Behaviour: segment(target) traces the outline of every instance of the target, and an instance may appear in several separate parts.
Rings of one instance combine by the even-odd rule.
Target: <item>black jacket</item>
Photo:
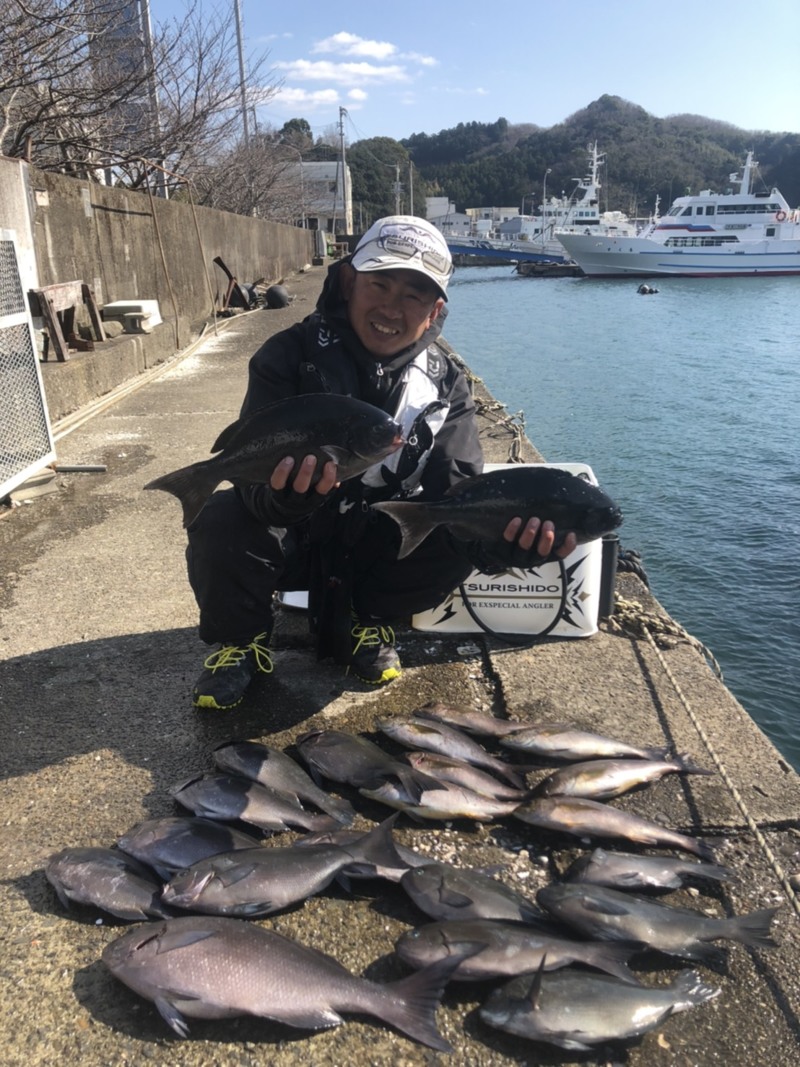
[[[341,293],[339,276],[342,263],[336,263],[330,268],[315,312],[299,323],[267,340],[250,360],[248,386],[240,415],[248,415],[272,402],[302,393],[327,392],[352,396],[372,404],[394,415],[402,388],[402,369],[439,337],[445,317],[444,310],[420,340],[385,362],[380,362],[364,348],[348,322],[346,304]],[[475,408],[465,376],[450,358],[437,347],[436,358],[428,362],[434,369],[439,397],[450,405],[445,422],[434,439],[433,449],[422,476],[419,499],[439,500],[446,490],[461,479],[482,472],[483,459],[475,416]],[[297,507],[296,494],[274,491],[267,485],[239,485],[238,490],[247,507],[267,525],[286,526],[309,516],[308,507]],[[346,491],[347,482],[339,492]]]

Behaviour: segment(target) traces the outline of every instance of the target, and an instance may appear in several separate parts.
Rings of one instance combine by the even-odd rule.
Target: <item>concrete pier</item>
[[[800,922],[790,878],[800,870],[800,780],[638,578],[620,574],[616,591],[631,607],[588,639],[548,639],[529,648],[513,648],[482,634],[444,636],[397,628],[404,674],[388,687],[374,692],[329,662],[317,663],[303,615],[282,611],[274,639],[275,672],[256,683],[240,708],[229,714],[199,714],[190,707],[190,688],[208,650],[197,639],[194,601],[186,581],[179,502],[166,494],[141,491],[145,482],[205,456],[218,431],[236,418],[245,389],[247,360],[263,339],[311,312],[324,277],[321,268],[285,279],[294,303],[284,309],[242,314],[98,412],[90,405],[55,428],[58,466],[105,467],[105,471],[56,472],[57,489],[0,516],[0,872],[3,995],[0,999],[0,1061],[7,1067],[154,1065],[193,1067],[228,1065],[470,1065],[624,1063],[633,1067],[788,1066],[800,1062]],[[704,980],[722,991],[708,1004],[669,1018],[636,1044],[575,1054],[491,1030],[477,1014],[495,982],[450,984],[438,1015],[439,1028],[456,1049],[450,1057],[422,1047],[369,1017],[350,1017],[338,1028],[311,1034],[256,1018],[192,1022],[189,1040],[178,1040],[153,1007],[110,976],[100,959],[103,948],[127,927],[86,907],[65,911],[42,872],[49,855],[67,846],[110,845],[136,822],[180,811],[168,792],[174,784],[210,767],[213,747],[229,739],[252,739],[283,749],[312,727],[347,730],[377,739],[375,720],[389,714],[408,714],[431,699],[486,710],[503,717],[567,722],[640,744],[668,746],[716,772],[711,777],[670,777],[613,804],[714,844],[719,860],[734,871],[731,882],[672,893],[667,900],[719,917],[781,905],[773,930],[777,948],[753,950],[726,941],[726,966],[700,969]],[[261,924],[330,953],[352,971],[385,983],[410,972],[392,953],[398,936],[427,920],[396,884],[354,882],[353,894],[336,887]],[[516,820],[418,824],[401,814],[396,839],[438,860],[495,871],[500,880],[531,898],[588,845],[571,837],[536,831]],[[520,438],[481,382],[476,383],[487,460],[540,459],[530,440]],[[646,985],[667,982],[687,963],[649,956],[639,972]],[[390,811],[347,790],[363,829]],[[56,391],[58,367],[49,369],[46,385]],[[550,768],[530,773],[531,784]]]

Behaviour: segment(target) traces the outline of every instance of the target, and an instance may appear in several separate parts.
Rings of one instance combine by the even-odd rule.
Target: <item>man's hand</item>
[[[552,553],[555,540],[555,528],[553,523],[547,519],[543,524],[537,517],[531,517],[525,523],[521,517],[515,517],[510,521],[503,534],[504,540],[510,544],[517,542],[517,548],[527,552],[532,549],[538,534],[538,540],[535,551],[538,556],[546,558]],[[556,551],[557,557],[564,558],[577,547],[577,539],[575,533],[569,531],[563,543]]]
[[[283,490],[291,483],[291,490],[298,495],[304,496],[311,486],[313,477],[317,467],[317,461],[315,455],[308,455],[303,458],[293,479],[290,477],[295,466],[295,460],[290,456],[284,457],[276,466],[271,476],[269,484],[273,490],[279,491]],[[314,491],[321,496],[325,496],[340,484],[337,480],[337,464],[332,460],[328,460],[322,468],[322,472],[319,480],[314,487]]]

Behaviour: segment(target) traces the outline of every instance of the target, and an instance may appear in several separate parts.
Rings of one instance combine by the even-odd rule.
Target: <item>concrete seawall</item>
[[[207,650],[197,639],[195,608],[186,578],[179,504],[167,494],[141,492],[152,477],[207,456],[210,442],[237,414],[244,393],[247,360],[263,338],[312,311],[324,274],[316,269],[286,280],[295,302],[287,309],[241,315],[114,401],[54,422],[59,465],[105,465],[103,473],[58,473],[55,491],[0,516],[0,726],[2,730],[0,851],[4,992],[0,1005],[0,1059],[9,1067],[44,1067],[76,1060],[86,1067],[145,1063],[185,1067],[270,1064],[471,1065],[625,1063],[633,1067],[728,1064],[785,1067],[800,1060],[799,920],[789,876],[800,870],[800,780],[714,673],[705,658],[634,575],[619,575],[616,591],[632,608],[588,638],[551,638],[527,648],[513,648],[483,634],[431,634],[398,627],[403,675],[377,692],[315,657],[303,614],[281,611],[274,638],[275,673],[257,682],[241,707],[226,715],[199,715],[190,707],[190,689]],[[88,908],[63,909],[42,871],[49,856],[66,846],[109,845],[141,819],[178,813],[170,787],[211,766],[214,747],[235,737],[289,749],[300,734],[314,728],[361,732],[398,753],[375,729],[379,717],[408,714],[432,699],[534,721],[566,721],[638,744],[666,745],[716,772],[707,778],[674,775],[613,805],[713,843],[719,859],[733,870],[731,882],[683,890],[666,899],[719,918],[779,905],[772,950],[725,942],[725,964],[700,968],[704,981],[722,990],[714,1001],[670,1018],[625,1051],[605,1046],[594,1058],[505,1035],[484,1025],[476,1013],[495,983],[450,984],[436,1018],[455,1050],[452,1057],[430,1051],[367,1016],[351,1016],[338,1028],[312,1034],[255,1018],[191,1022],[191,1039],[177,1040],[153,1007],[113,979],[100,961],[102,949],[126,928]],[[392,953],[398,936],[427,920],[396,884],[369,882],[329,890],[260,924],[328,952],[351,971],[385,983],[409,973]],[[528,827],[517,820],[417,824],[402,814],[394,834],[402,844],[459,866],[493,870],[502,882],[531,898],[589,846],[585,841]],[[480,381],[475,383],[487,460],[541,459]],[[648,955],[637,973],[648,986],[672,980],[687,962]],[[391,814],[388,809],[342,789],[358,808],[360,829]],[[531,785],[551,767],[530,772]]]

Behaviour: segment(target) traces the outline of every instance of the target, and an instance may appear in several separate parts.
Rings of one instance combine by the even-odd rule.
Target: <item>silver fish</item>
[[[669,752],[669,747],[637,747],[612,738],[575,728],[566,723],[543,723],[529,726],[526,730],[515,731],[513,735],[499,739],[503,747],[547,758],[570,760],[609,758],[639,758],[649,760],[665,759]]]
[[[669,774],[683,774],[712,775],[714,772],[696,766],[690,762],[688,755],[681,755],[672,760],[618,759],[597,759],[569,765],[550,774],[535,786],[533,792],[537,796],[564,796],[583,797],[599,800],[614,798],[646,783],[656,781]]]
[[[720,989],[706,985],[697,972],[688,970],[679,973],[670,985],[650,988],[628,984],[606,975],[597,975],[564,969],[545,974],[516,978],[492,993],[479,1011],[482,1020],[501,1030],[533,1040],[544,1041],[568,1050],[589,1050],[598,1044],[639,1037],[663,1023],[670,1015],[704,1003],[719,995]]]
[[[432,701],[415,710],[413,714],[417,717],[428,718],[467,732],[473,734],[495,737],[501,737],[514,732],[530,728],[531,723],[503,719],[468,708],[456,707],[440,702]]]
[[[604,940],[637,940],[660,952],[704,963],[718,962],[722,957],[719,949],[708,943],[721,939],[734,940],[752,947],[774,947],[776,943],[769,935],[770,926],[779,908],[762,909],[745,915],[728,918],[711,918],[690,909],[670,905],[644,897],[600,886],[563,884],[545,886],[537,892],[537,901],[547,912],[583,936]]]
[[[430,857],[400,844],[395,840],[393,846],[401,862],[399,866],[394,862],[390,864],[372,859],[368,862],[363,860],[356,866],[347,867],[347,879],[378,878],[398,883],[409,868],[430,862]],[[363,835],[359,831],[347,829],[306,834],[292,842],[292,847],[301,848],[327,844],[334,844],[346,848]]]
[[[710,879],[719,881],[728,880],[732,876],[729,869],[720,865],[665,856],[655,856],[608,851],[601,848],[595,848],[590,855],[581,857],[574,861],[564,875],[566,881],[575,883],[601,885],[621,889],[643,888],[668,890],[680,888],[690,878]]]
[[[654,847],[672,848],[693,853],[705,860],[714,862],[713,850],[705,842],[669,829],[659,824],[594,800],[575,797],[541,798],[521,805],[513,813],[515,818],[538,828],[564,832],[583,838],[619,838]]]
[[[508,781],[517,789],[523,789],[525,784],[517,770],[489,752],[475,740],[459,730],[440,722],[417,717],[401,718],[379,719],[376,724],[379,729],[394,741],[413,749],[419,748],[447,756],[459,758],[499,775]]]
[[[437,782],[430,788],[412,782],[411,787],[397,779],[389,778],[373,789],[362,788],[358,791],[364,796],[405,812],[418,819],[441,820],[463,818],[486,821],[512,814],[519,804],[519,800],[507,801],[494,799],[448,782]]]
[[[398,981],[382,985],[354,975],[331,957],[315,949],[249,922],[225,917],[191,916],[146,925],[129,932],[106,946],[101,958],[112,974],[138,994],[154,1002],[160,1014],[177,1035],[186,1038],[189,1028],[185,1017],[219,1019],[243,1015],[260,1016],[303,1029],[319,1030],[343,1023],[341,1012],[367,1014],[388,1023],[418,1042],[440,1051],[453,1051],[436,1027],[435,1014],[445,985],[460,959],[443,961]]]
[[[452,920],[427,924],[405,932],[396,943],[395,950],[399,957],[414,967],[421,967],[453,955],[465,955],[464,959],[453,975],[453,980],[481,980],[494,977],[507,977],[536,971],[541,965],[547,970],[553,970],[578,962],[614,975],[624,981],[637,984],[638,980],[628,967],[628,960],[643,947],[638,942],[613,944],[587,941],[574,941],[546,931],[519,923],[493,920]],[[478,945],[480,950],[469,954]]]
[[[333,797],[317,786],[303,769],[286,753],[262,744],[248,741],[231,741],[218,746],[213,753],[214,762],[220,770],[242,776],[289,795],[299,802],[308,801],[334,818],[342,825],[351,825],[355,816],[352,806],[345,800]]]
[[[72,902],[93,906],[118,918],[130,921],[138,921],[155,917],[164,917],[174,914],[161,899],[161,884],[149,869],[134,858],[114,849],[95,847],[64,848],[50,857],[45,867],[45,876],[55,890],[62,904],[68,908]]]
[[[339,481],[343,481],[359,475],[404,444],[400,428],[386,412],[355,398],[324,393],[297,395],[276,402],[238,420],[224,429],[210,449],[215,456],[164,475],[148,483],[144,488],[164,490],[178,497],[183,507],[184,526],[190,526],[218,484],[224,480],[267,483],[277,463],[288,455],[298,462],[306,455],[315,455],[318,461],[317,480],[323,463],[331,459],[336,462]]]
[[[199,815],[213,819],[240,820],[268,831],[277,832],[299,827],[309,830],[333,829],[339,823],[330,816],[310,813],[286,795],[236,775],[213,773],[197,775],[174,787],[170,793],[180,804]]]
[[[202,817],[181,817],[177,816],[143,821],[130,829],[117,840],[118,848],[150,867],[166,881],[173,873],[210,856],[237,849],[254,848],[260,844],[259,839],[229,826]]]
[[[175,875],[164,888],[162,896],[169,905],[209,914],[235,916],[245,918],[270,914],[307,899],[323,890],[342,872],[351,866],[402,866],[402,861],[393,846],[391,828],[397,816],[393,816],[369,832],[359,835],[356,841],[346,846],[322,844],[301,849],[293,847],[264,847],[221,854],[201,861]]]
[[[499,781],[492,775],[479,769],[466,760],[431,752],[406,752],[406,758],[413,768],[441,781],[459,785],[474,792],[499,800],[515,800],[519,802],[531,796],[530,791],[517,789]]]
[[[388,514],[400,527],[403,541],[397,558],[403,558],[411,552],[438,526],[445,526],[456,539],[466,541],[500,541],[508,522],[516,516],[535,516],[555,523],[555,548],[560,546],[568,532],[574,531],[580,544],[600,537],[622,524],[622,513],[613,501],[598,487],[579,477],[561,469],[544,466],[521,465],[514,468],[496,470],[462,480],[448,490],[440,501],[421,503],[392,501],[373,504],[373,508]]]
[[[543,919],[544,915],[534,902],[488,875],[472,869],[457,868],[445,863],[431,863],[408,870],[399,883],[417,906],[434,920],[491,919],[534,923]]]

